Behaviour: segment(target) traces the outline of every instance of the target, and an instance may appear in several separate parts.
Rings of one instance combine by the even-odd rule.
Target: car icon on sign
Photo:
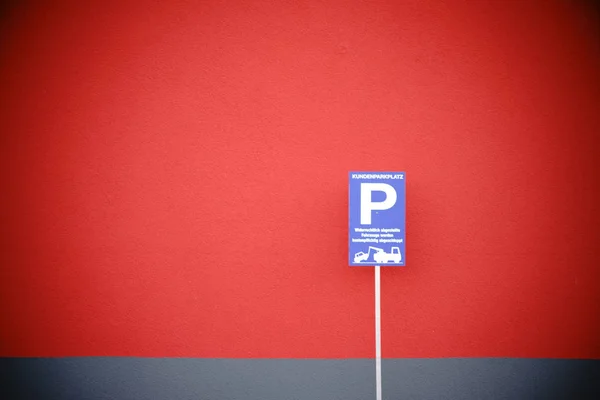
[[[354,261],[355,263],[359,263],[368,259],[368,253],[361,252],[357,252],[354,257]]]

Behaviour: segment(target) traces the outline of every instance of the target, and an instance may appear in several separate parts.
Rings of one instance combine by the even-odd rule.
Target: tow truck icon
[[[384,264],[390,262],[397,263],[401,262],[402,258],[399,247],[392,247],[390,253],[385,252],[383,249],[371,246],[369,246],[367,253],[359,252],[354,255],[354,263],[360,263],[368,260],[371,254],[371,251],[374,251],[373,258],[376,263],[380,263]]]

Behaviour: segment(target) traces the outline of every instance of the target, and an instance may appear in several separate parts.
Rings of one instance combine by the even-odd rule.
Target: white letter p
[[[395,190],[391,185],[383,183],[361,183],[360,220],[361,225],[371,225],[372,210],[386,210],[391,208],[396,202],[397,198],[397,194]],[[386,195],[385,201],[380,202],[372,202],[372,191],[383,191]]]

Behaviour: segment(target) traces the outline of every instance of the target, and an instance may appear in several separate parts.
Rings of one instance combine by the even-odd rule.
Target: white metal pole
[[[376,400],[382,400],[382,393],[381,370],[381,323],[380,286],[380,266],[375,266],[375,333],[376,355]]]

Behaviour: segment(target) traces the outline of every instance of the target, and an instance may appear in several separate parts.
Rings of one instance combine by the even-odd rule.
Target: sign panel
[[[406,199],[405,172],[349,172],[349,266],[405,266],[405,213]]]

